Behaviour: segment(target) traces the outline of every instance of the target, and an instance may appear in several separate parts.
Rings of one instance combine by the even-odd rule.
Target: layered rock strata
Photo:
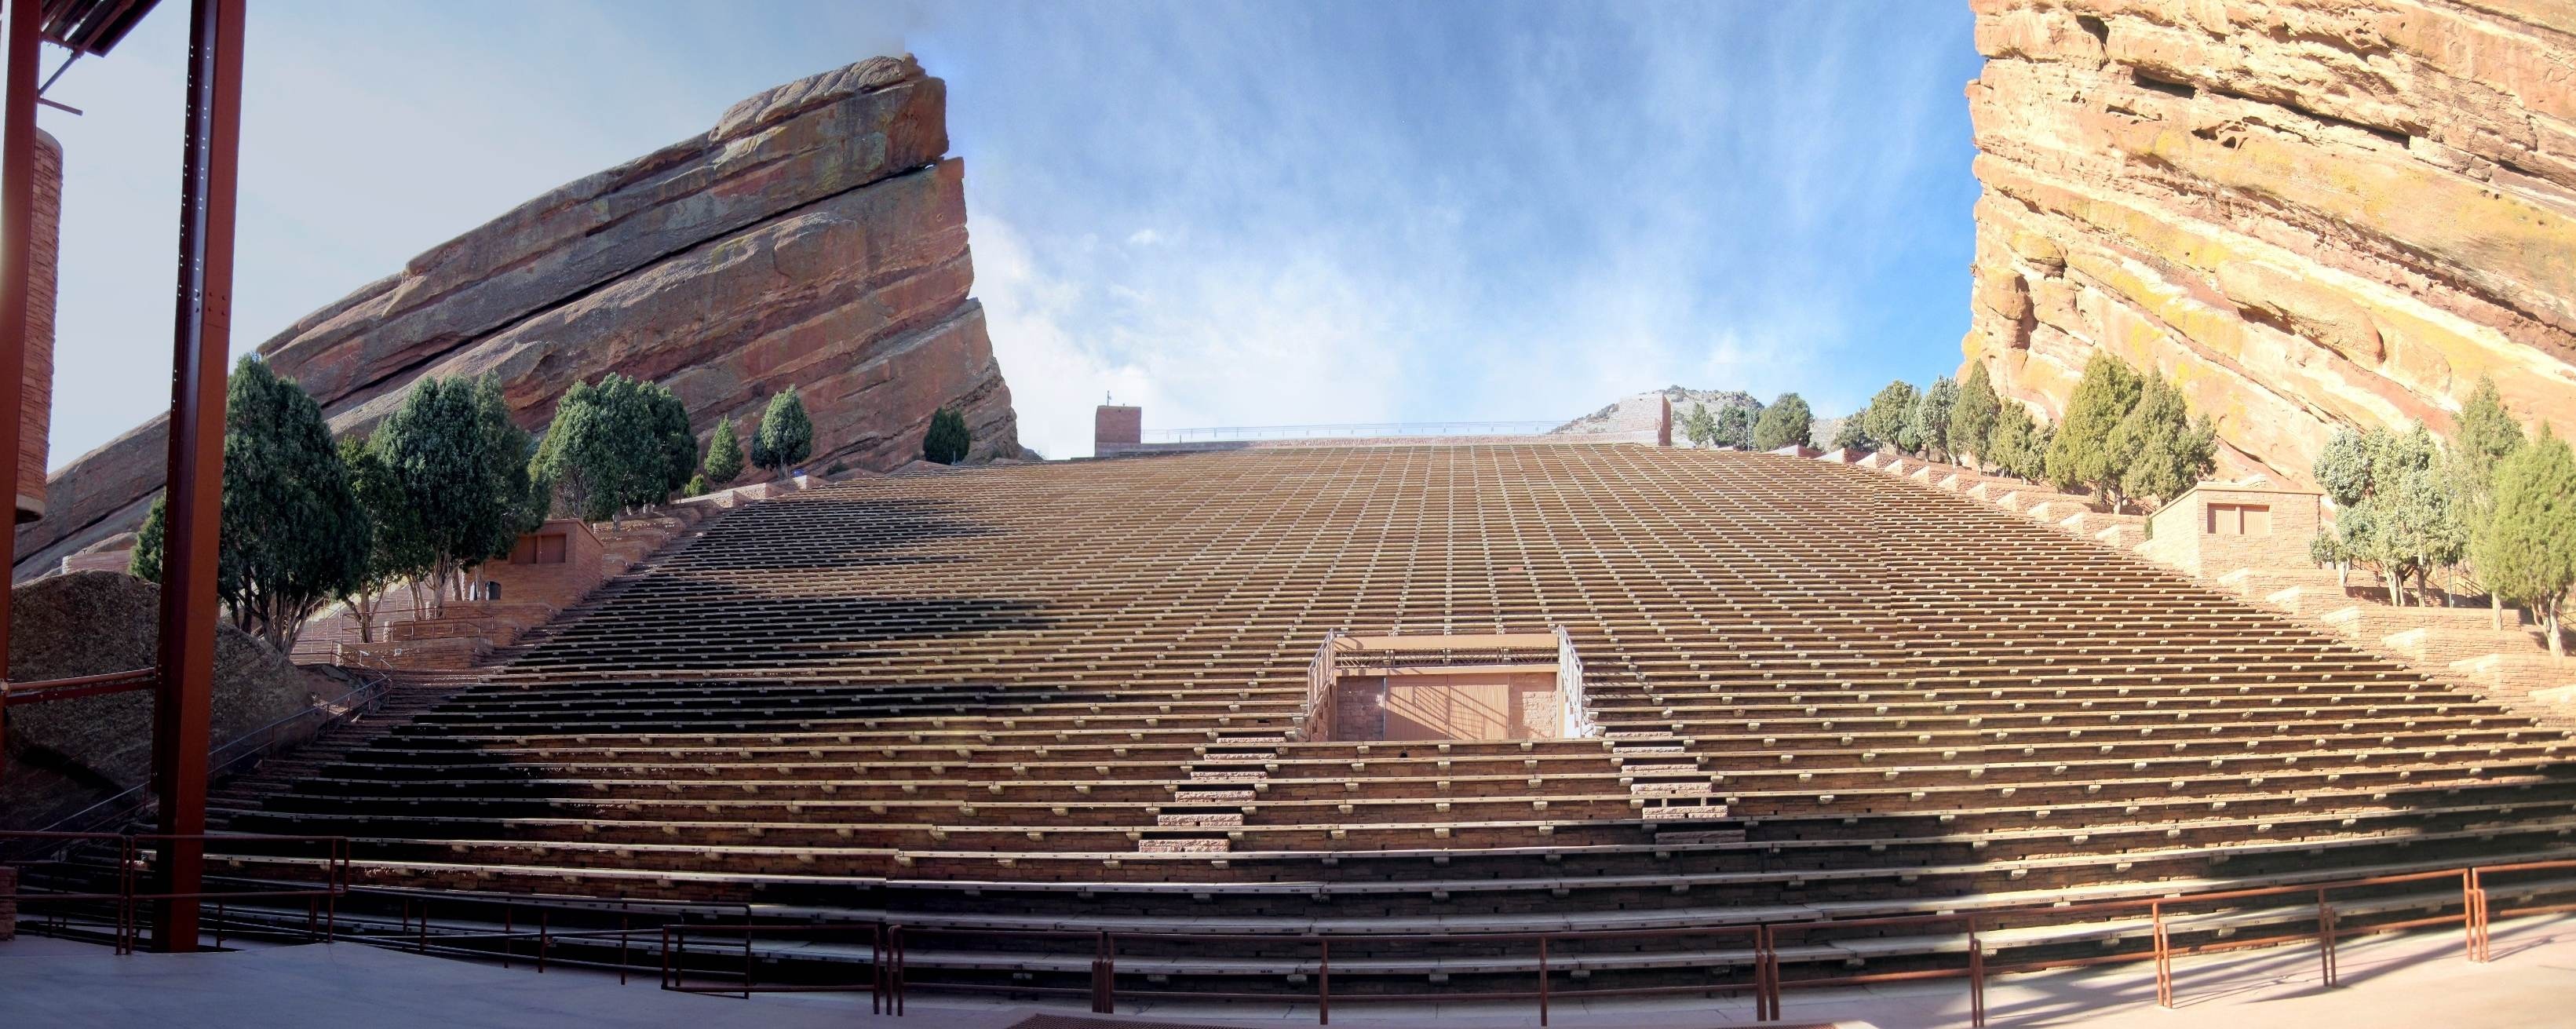
[[[1989,62],[1967,89],[1979,154],[1972,328],[1962,344],[1968,364],[1984,362],[2002,390],[2053,415],[2060,412],[2087,357],[2100,350],[2161,370],[2218,419],[2228,468],[2304,484],[2314,455],[2337,424],[2398,426],[2420,418],[2442,432],[2479,375],[2493,375],[2515,412],[2576,430],[2576,6],[2555,0],[1975,0],[1977,45]]]
[[[364,431],[399,403],[403,390],[421,375],[497,375],[522,425],[542,430],[564,390],[612,371],[669,384],[685,403],[702,438],[728,417],[747,431],[772,393],[796,386],[817,427],[811,466],[894,467],[915,456],[932,412],[945,404],[963,407],[980,456],[1020,454],[1011,404],[972,286],[960,161],[945,156],[944,85],[908,58],[877,58],[773,89],[734,105],[708,132],[563,186],[410,261],[404,269],[302,319],[258,348],[268,362],[315,394],[338,432]],[[167,421],[156,418],[51,475],[49,517],[19,531],[17,573],[21,579],[57,568],[62,557],[136,524],[162,482]]]

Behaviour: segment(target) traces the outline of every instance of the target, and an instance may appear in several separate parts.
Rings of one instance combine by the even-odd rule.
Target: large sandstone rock
[[[1973,0],[1985,70],[1967,89],[1980,157],[1972,328],[1962,344],[1968,363],[1985,362],[2002,390],[2057,416],[2087,358],[2099,349],[2163,371],[2218,420],[2228,469],[2304,484],[2316,451],[2338,424],[2399,425],[2420,418],[2442,432],[2480,374],[2493,375],[2516,413],[2576,430],[2576,11],[2561,0],[2228,0]]]
[[[773,89],[735,105],[706,133],[554,190],[409,262],[404,269],[304,318],[258,348],[272,365],[313,392],[340,432],[364,430],[398,404],[403,390],[420,375],[497,374],[522,425],[541,430],[569,385],[614,371],[668,383],[686,403],[703,438],[727,417],[749,426],[774,391],[797,386],[817,426],[812,466],[893,467],[914,456],[930,415],[942,405],[962,405],[982,456],[1019,454],[1014,415],[975,300],[959,162],[945,154],[944,85],[908,59],[877,58]],[[156,418],[54,473],[48,518],[19,531],[17,577],[49,572],[65,554],[136,525],[164,477],[166,423]]]

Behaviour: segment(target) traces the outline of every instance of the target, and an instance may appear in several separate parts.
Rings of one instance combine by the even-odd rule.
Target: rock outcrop
[[[2220,423],[2226,470],[2305,484],[2314,455],[2337,424],[2400,425],[2420,418],[2442,432],[2479,375],[2492,375],[2515,412],[2576,430],[2576,7],[2554,0],[1975,0],[1977,45],[1989,62],[1967,89],[1979,153],[1972,327],[1962,344],[1968,363],[1986,362],[2000,389],[2056,416],[2090,353],[2103,350],[2167,374]]]
[[[908,58],[877,58],[773,89],[734,105],[708,132],[563,186],[410,261],[404,268],[293,324],[258,349],[278,370],[313,393],[340,432],[363,431],[398,404],[404,388],[422,375],[497,375],[522,425],[541,430],[569,385],[614,371],[669,384],[686,404],[702,437],[728,417],[748,428],[772,392],[797,386],[817,427],[811,466],[894,467],[914,457],[931,414],[944,404],[963,407],[981,456],[1020,454],[1009,393],[992,354],[980,305],[972,299],[961,162],[945,155],[944,85]],[[53,474],[48,518],[19,531],[17,577],[51,571],[63,556],[136,524],[162,482],[167,420],[156,418]]]

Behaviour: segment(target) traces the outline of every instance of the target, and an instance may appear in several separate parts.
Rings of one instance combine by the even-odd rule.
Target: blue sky
[[[1105,392],[1145,406],[1149,426],[1565,418],[1662,384],[1805,394],[1823,412],[1845,411],[1893,376],[1922,381],[1955,368],[1968,311],[1973,156],[1961,86],[1978,72],[1966,3],[1076,3],[366,3],[259,0],[250,11],[234,343],[245,351],[301,316],[539,191],[700,131],[742,95],[886,50],[907,47],[949,84],[953,151],[965,158],[977,284],[1029,443],[1053,457],[1087,452],[1090,408]],[[89,113],[44,113],[68,164],[54,458],[59,465],[166,406],[166,362],[184,5],[172,2],[107,61],[81,63],[49,95]]]

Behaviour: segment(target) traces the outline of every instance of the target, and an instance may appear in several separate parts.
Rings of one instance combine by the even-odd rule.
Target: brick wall
[[[2239,568],[2312,569],[2308,547],[2321,522],[2322,497],[2317,493],[2260,487],[2202,486],[2188,492],[2150,517],[2149,539],[2139,548],[2142,555],[2197,576],[2218,576]],[[2211,532],[2214,507],[2227,528],[2244,530]],[[2241,513],[2235,518],[2226,517],[2231,511]]]
[[[1095,454],[1106,454],[1105,447],[1141,445],[1141,407],[1102,405],[1095,410]]]
[[[46,465],[49,431],[62,176],[62,148],[51,135],[37,131],[33,151],[33,193],[24,360],[20,449],[18,457],[17,521],[25,522],[41,516],[46,506]]]
[[[0,942],[14,938],[17,909],[16,893],[17,871],[13,868],[0,866]]]
[[[508,560],[484,564],[477,572],[477,580],[500,583],[500,601],[513,604],[538,603],[560,610],[573,606],[602,581],[602,545],[588,525],[576,519],[556,519],[547,521],[537,532],[524,536]],[[537,563],[537,541],[547,536],[561,536],[561,562]]]

